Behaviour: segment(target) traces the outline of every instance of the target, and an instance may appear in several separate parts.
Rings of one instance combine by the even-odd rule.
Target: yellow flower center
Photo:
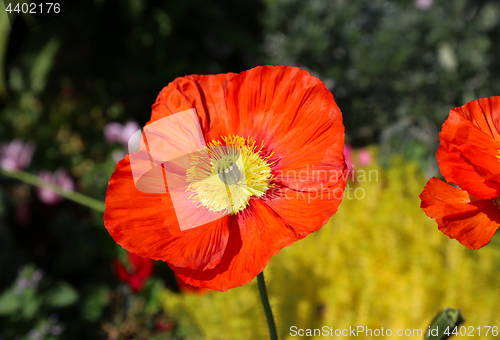
[[[225,211],[229,214],[235,214],[245,209],[249,202],[251,196],[261,197],[273,184],[271,183],[274,178],[271,172],[271,165],[268,161],[272,154],[266,157],[261,155],[264,144],[258,150],[254,140],[250,136],[246,139],[236,135],[222,137],[222,141],[213,141],[207,145],[207,149],[200,152],[196,155],[191,157],[190,167],[187,171],[186,179],[189,184],[185,192],[192,192],[189,198],[212,211],[217,212]]]

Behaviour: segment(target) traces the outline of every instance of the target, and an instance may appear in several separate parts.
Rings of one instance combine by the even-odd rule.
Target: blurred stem
[[[105,204],[101,201],[87,196],[80,193],[65,189],[58,185],[43,180],[32,174],[22,171],[16,171],[12,172],[0,169],[0,174],[9,177],[14,178],[21,181],[31,185],[45,189],[50,190],[61,196],[80,204],[86,206],[99,212],[104,213],[105,209]]]
[[[261,301],[263,306],[267,321],[271,340],[278,340],[277,331],[269,301],[263,271],[257,275],[259,292],[260,293]]]

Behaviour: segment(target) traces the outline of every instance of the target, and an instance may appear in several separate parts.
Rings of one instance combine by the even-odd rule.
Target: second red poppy
[[[488,244],[500,225],[500,97],[491,97],[472,101],[461,107],[453,109],[443,126],[440,136],[440,146],[437,157],[441,173],[448,183],[454,184],[458,187],[447,184],[436,178],[430,179],[420,197],[422,201],[421,207],[428,216],[436,220],[441,231],[471,249],[478,249]]]

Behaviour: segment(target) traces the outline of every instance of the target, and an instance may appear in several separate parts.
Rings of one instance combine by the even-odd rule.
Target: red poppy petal
[[[322,153],[333,144],[329,143],[324,143],[322,147],[322,152],[313,151],[308,148],[298,149],[294,155],[302,158],[297,160],[292,164],[285,165],[285,163],[277,162],[273,168],[274,182],[294,190],[318,192],[328,188],[333,188],[346,185],[347,167],[343,157],[337,158],[329,158]],[[274,162],[271,157],[270,162]]]
[[[332,215],[336,213],[344,195],[345,180],[334,187],[329,187],[322,190],[315,190],[307,192],[293,190],[289,188],[275,188],[273,193],[264,197],[264,202],[275,211],[277,215],[281,218],[302,238],[319,229],[328,222]]]
[[[500,117],[500,97],[493,97],[472,101],[461,107],[452,110],[449,117],[443,125],[440,135],[441,144],[437,156],[441,172],[447,181],[456,184],[473,195],[483,199],[487,199],[500,196],[500,173],[499,169],[500,161],[500,136],[497,129]]]
[[[182,237],[177,238],[165,247],[164,251],[168,253],[168,258],[165,260],[170,264],[181,267],[200,270],[212,268],[219,264],[222,259],[225,250],[227,246],[229,235],[229,230],[228,217],[226,216],[213,222],[194,228],[182,231]],[[204,209],[202,206],[200,209]]]
[[[176,275],[175,274],[177,285],[179,289],[179,290],[185,293],[195,293],[199,295],[202,295],[209,291],[208,289],[193,286],[186,283]]]
[[[133,178],[128,154],[123,160],[118,163],[109,183],[106,198],[106,210],[104,216],[105,226],[115,241],[130,252],[140,256],[168,262],[174,265],[191,268],[211,268],[220,262],[229,236],[227,217],[184,231],[180,231],[175,209],[174,208],[169,193],[145,193],[137,190]],[[201,216],[207,214],[200,212]]]
[[[201,128],[207,142],[219,137],[221,130],[227,131],[226,125],[230,123],[232,116],[228,114],[226,104],[226,92],[229,81],[236,75],[233,73],[209,75],[192,75],[177,78],[161,91],[155,103],[152,107],[152,112],[151,119],[148,124],[173,114],[193,108],[195,109],[199,117]]]
[[[264,270],[271,257],[275,255],[284,247],[303,237],[297,234],[269,207],[258,199],[252,199],[248,207],[236,216],[230,216],[230,233],[227,248],[222,260],[217,266],[210,270],[191,270],[170,265],[170,266],[182,280],[193,286],[209,288],[221,291],[225,291],[248,283]]]
[[[452,110],[465,118],[475,125],[480,130],[492,138],[500,141],[499,127],[500,125],[500,96],[492,96],[494,97],[484,98],[472,101],[462,106]]]
[[[490,200],[481,200],[434,177],[430,179],[420,197],[422,201],[421,207],[428,216],[436,220],[439,230],[451,238],[456,239],[462,244],[471,249],[478,249],[489,243],[492,236],[494,235],[500,224],[500,211],[496,205]]]
[[[440,168],[442,174],[448,182],[455,183],[463,189],[480,198],[487,199],[500,196],[500,158],[500,143],[485,133],[459,113],[452,111],[440,134],[441,145],[438,151],[437,157]]]
[[[206,142],[228,135],[252,136],[259,144],[264,142],[264,155],[275,154],[269,161],[275,163],[273,169],[277,176],[276,181],[292,188],[302,190],[306,187],[326,186],[328,182],[310,175],[312,171],[324,171],[342,173],[343,167],[344,130],[341,113],[331,94],[319,79],[296,67],[278,66],[263,66],[236,75],[232,73],[206,76],[194,75],[176,79],[161,91],[153,108],[152,118],[148,124],[175,113],[194,108],[198,114]],[[302,179],[297,181],[297,175],[300,171],[309,173]],[[162,148],[151,144],[149,148]]]
[[[270,161],[275,162],[274,171],[294,170],[298,172],[307,168],[311,168],[342,171],[343,166],[344,132],[341,113],[332,95],[318,78],[311,76],[308,72],[295,67],[281,66],[262,66],[243,72],[233,77],[228,86],[227,103],[229,112],[235,116],[228,132],[245,137],[252,136],[259,144],[264,141],[264,154],[274,154]],[[279,181],[290,187],[299,188],[303,185],[318,185],[318,182],[296,181],[296,177],[281,176]]]

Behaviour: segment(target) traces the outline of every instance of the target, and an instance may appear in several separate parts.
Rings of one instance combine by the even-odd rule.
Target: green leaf
[[[141,15],[144,10],[145,7],[143,2],[139,0],[129,0],[126,2],[126,6],[129,12],[130,13],[128,13],[131,18],[135,20],[136,19]]]
[[[44,89],[47,77],[52,67],[53,61],[56,54],[61,44],[57,38],[52,38],[45,46],[38,55],[34,61],[30,76],[31,80],[31,88],[35,93],[39,93]]]
[[[14,294],[14,292],[13,288],[8,288],[10,289],[5,290],[1,296],[0,294],[0,315],[7,315],[15,312],[19,308],[21,304],[21,300],[19,295]]]
[[[34,288],[26,288],[21,296],[22,300],[21,307],[21,314],[25,319],[29,319],[33,318],[36,313],[41,305],[41,301],[38,297]]]
[[[163,282],[159,279],[154,277],[150,277],[146,282],[142,291],[141,292],[141,296],[143,296],[145,300],[145,304],[144,308],[147,313],[153,314],[157,312],[160,308],[160,295],[164,288]]]
[[[76,290],[69,284],[65,282],[60,282],[47,293],[45,297],[47,305],[54,307],[65,307],[74,304],[78,299],[78,294]]]
[[[172,30],[172,24],[170,18],[165,12],[161,10],[157,10],[154,14],[154,18],[155,18],[158,24],[159,28],[159,34],[164,37],[170,35],[170,34]]]
[[[9,85],[12,90],[19,93],[23,91],[25,87],[25,82],[24,80],[20,69],[16,67],[13,67],[10,72],[10,76]]]
[[[89,288],[88,292],[85,296],[81,309],[83,318],[89,321],[93,322],[99,320],[103,312],[104,308],[108,305],[109,301],[108,295],[109,293],[109,288],[105,285],[97,285]]]

